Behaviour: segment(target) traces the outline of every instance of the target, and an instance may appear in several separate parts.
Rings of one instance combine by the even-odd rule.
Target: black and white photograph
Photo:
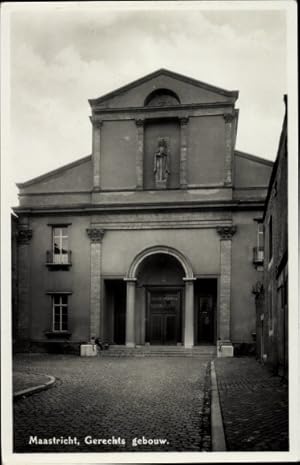
[[[292,1],[3,2],[1,12],[2,60],[1,83],[1,178],[2,448],[4,465],[116,463],[295,462],[299,459],[297,414],[299,410],[298,265],[297,30],[297,5]]]

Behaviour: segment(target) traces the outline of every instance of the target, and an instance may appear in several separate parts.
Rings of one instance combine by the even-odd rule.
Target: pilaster
[[[126,290],[126,347],[135,347],[135,304],[136,282],[136,278],[124,278],[127,287]]]
[[[220,305],[218,323],[218,356],[222,357],[225,356],[233,356],[233,347],[230,340],[231,301],[231,265],[232,243],[232,238],[236,231],[236,226],[228,226],[224,227],[218,227],[217,231],[220,236]]]
[[[101,187],[100,171],[101,155],[101,133],[102,121],[98,120],[91,119],[93,126],[92,152],[93,166],[93,191],[100,191]]]
[[[224,172],[224,185],[228,186],[232,186],[232,176],[233,154],[234,149],[233,144],[233,124],[235,115],[230,113],[226,113],[223,115],[225,122],[225,149]]]
[[[189,118],[187,117],[181,117],[180,120],[181,133],[180,138],[181,142],[180,149],[180,187],[184,189],[185,188],[187,187],[187,168],[188,146],[188,124]]]
[[[105,231],[102,229],[95,228],[91,228],[86,230],[89,237],[91,241],[90,248],[90,294],[90,339],[95,338],[99,336],[100,326],[101,302],[101,263],[102,241]]]
[[[194,282],[196,278],[183,278],[185,285],[185,319],[184,324],[184,348],[190,348],[194,346]]]
[[[136,188],[139,190],[143,189],[143,167],[144,145],[144,120],[142,119],[139,119],[135,120],[137,128],[137,142],[136,163]]]

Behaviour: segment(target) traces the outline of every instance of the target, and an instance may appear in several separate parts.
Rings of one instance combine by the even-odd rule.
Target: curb
[[[226,445],[223,423],[218,390],[215,368],[213,360],[211,363],[211,421],[212,451],[217,452],[223,452],[227,450]]]
[[[48,375],[44,375],[50,380],[44,384],[39,385],[16,392],[13,395],[13,399],[14,401],[20,399],[20,398],[24,398],[41,391],[49,389],[55,383],[56,379],[55,377]]]

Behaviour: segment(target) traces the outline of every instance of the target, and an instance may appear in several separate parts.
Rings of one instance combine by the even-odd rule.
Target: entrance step
[[[99,354],[102,357],[121,357],[125,356],[132,357],[197,357],[207,356],[214,357],[216,356],[216,346],[209,345],[207,346],[197,346],[190,348],[186,348],[182,346],[139,346],[132,348],[124,346],[120,346],[112,345],[106,350],[100,351]]]

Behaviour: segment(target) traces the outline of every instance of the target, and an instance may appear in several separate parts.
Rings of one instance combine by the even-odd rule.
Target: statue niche
[[[170,173],[169,164],[169,156],[170,156],[168,144],[168,138],[158,138],[158,146],[156,151],[154,155],[154,166],[155,184],[157,188],[166,188],[167,186],[168,177]]]

